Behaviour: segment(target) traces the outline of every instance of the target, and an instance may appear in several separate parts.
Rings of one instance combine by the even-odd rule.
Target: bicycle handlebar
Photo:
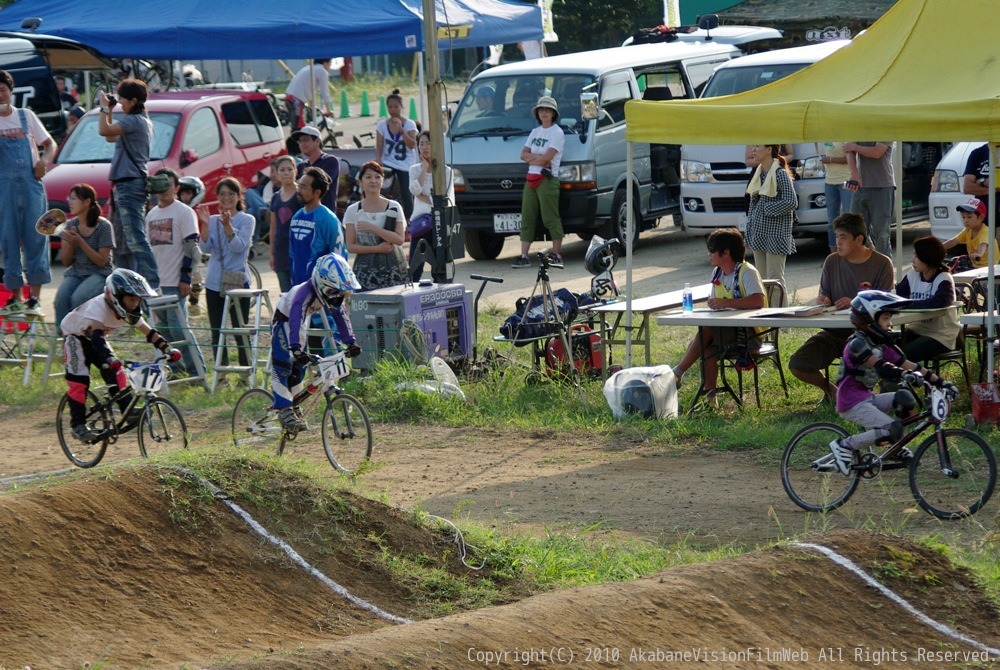
[[[505,279],[501,278],[481,275],[473,274],[469,276],[471,280],[498,283],[503,283]]]

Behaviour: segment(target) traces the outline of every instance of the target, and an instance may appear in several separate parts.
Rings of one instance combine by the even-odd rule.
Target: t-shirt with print
[[[871,289],[889,291],[894,289],[894,270],[892,262],[888,257],[873,250],[868,259],[860,263],[853,263],[836,253],[830,254],[824,262],[820,279],[819,294],[828,297],[833,305],[841,298],[854,298],[859,291]]]
[[[295,212],[302,208],[297,196],[293,194],[289,200],[283,200],[279,189],[273,196],[270,202],[270,208],[274,222],[274,230],[271,240],[273,247],[272,259],[275,272],[288,272],[290,268],[289,246],[290,222]]]
[[[532,130],[524,146],[528,148],[533,155],[539,156],[544,154],[551,148],[556,149],[556,154],[552,159],[550,168],[552,175],[557,177],[565,142],[565,134],[560,126],[554,124],[546,128],[539,125]],[[541,174],[542,166],[530,165],[528,169],[528,174]]]
[[[29,109],[24,109],[25,121],[31,141],[32,160],[35,164],[39,159],[38,147],[48,141],[53,139],[33,111]],[[21,123],[19,109],[11,106],[11,113],[5,116],[0,115],[0,138],[9,139],[20,139],[25,137]]]
[[[968,253],[978,252],[981,245],[987,243],[989,239],[989,231],[986,225],[982,225],[975,234],[971,229],[965,228],[954,238],[956,243],[965,244]],[[970,259],[974,267],[978,268],[987,266],[988,260],[988,251],[975,260]],[[994,259],[1000,259],[996,239],[993,243],[994,251]]]
[[[408,172],[410,166],[416,161],[416,149],[407,146],[403,137],[409,132],[415,132],[417,128],[415,122],[411,119],[404,120],[402,133],[394,135],[389,131],[387,121],[383,119],[376,124],[376,132],[383,137],[383,153],[380,159],[381,165]]]
[[[346,259],[347,255],[343,225],[334,213],[321,204],[310,212],[301,207],[293,216],[289,226],[289,250],[291,283],[295,285],[307,281],[310,277],[317,257],[330,253],[336,253]]]
[[[200,232],[195,211],[182,202],[176,200],[166,207],[156,206],[146,214],[147,235],[157,264],[161,286],[176,287],[180,282],[180,273],[184,256],[184,239]]]
[[[72,335],[86,337],[90,337],[93,330],[102,330],[105,336],[120,328],[133,326],[118,317],[107,302],[103,293],[88,300],[65,316],[60,325],[61,332],[66,336]],[[135,327],[149,326],[144,319],[140,318]]]
[[[891,156],[892,152],[892,142],[857,142],[859,146],[873,147],[877,144],[884,144],[890,148],[879,158],[869,158],[858,154],[858,169],[862,187],[867,188],[880,188],[893,187],[895,183]]]
[[[152,123],[146,113],[118,115],[114,121],[122,127],[123,133],[116,137],[115,148],[108,175],[110,181],[126,178],[145,178],[147,174],[146,166],[150,156],[153,133]]]
[[[65,276],[85,277],[96,275],[109,276],[113,270],[113,265],[110,260],[103,266],[98,266],[93,262],[80,245],[75,245],[73,250],[74,254],[71,266],[65,270]],[[103,217],[99,217],[96,228],[87,236],[81,235],[88,246],[97,251],[114,246],[114,241],[111,223]],[[74,217],[66,222],[66,229],[76,229],[80,232],[78,218]]]

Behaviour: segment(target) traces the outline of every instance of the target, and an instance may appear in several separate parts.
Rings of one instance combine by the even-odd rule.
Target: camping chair
[[[751,354],[751,359],[754,364],[753,371],[753,379],[755,396],[757,407],[761,409],[761,396],[759,384],[759,371],[761,363],[768,361],[772,362],[777,369],[786,399],[789,395],[781,361],[779,341],[780,329],[774,328],[769,330],[763,335],[760,351]],[[731,367],[737,372],[737,386],[739,397],[743,396],[743,377],[744,371],[735,366],[737,352],[732,347],[719,358],[719,371],[725,385],[726,368]],[[774,302],[768,304],[784,304],[785,292],[784,284],[778,280],[763,280],[764,293]]]

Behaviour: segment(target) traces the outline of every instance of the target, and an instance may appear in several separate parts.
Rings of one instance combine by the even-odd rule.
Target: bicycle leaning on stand
[[[937,389],[924,379],[925,409],[901,421],[907,432],[897,441],[890,444],[887,437],[874,446],[889,446],[882,454],[872,448],[856,451],[849,472],[846,476],[838,471],[828,445],[834,440],[847,437],[850,433],[840,425],[823,422],[811,424],[802,429],[791,439],[781,459],[781,478],[784,489],[795,504],[808,511],[825,512],[841,507],[853,495],[862,479],[874,479],[884,471],[908,468],[910,489],[920,507],[936,517],[947,520],[962,519],[975,513],[991,498],[996,482],[996,461],[990,447],[979,434],[963,428],[945,428],[955,390]],[[912,454],[906,446],[928,430],[932,432]],[[912,387],[905,377],[899,387]]]
[[[330,356],[323,357],[311,356],[309,365],[310,377],[302,389],[294,398],[293,407],[301,409],[302,416],[310,418],[320,397],[325,398],[326,405],[322,415],[321,439],[328,460],[336,470],[353,475],[372,454],[373,444],[370,420],[363,404],[337,386],[337,382],[349,374],[345,352],[341,351]],[[300,433],[283,428],[273,405],[273,396],[269,391],[259,388],[246,391],[236,403],[232,418],[233,441],[237,447],[267,450],[281,456],[287,443],[296,439]]]
[[[76,441],[72,432],[68,393],[63,395],[57,410],[56,432],[62,449],[71,462],[81,468],[91,468],[101,461],[110,443],[115,443],[122,434],[138,426],[137,435],[141,456],[149,457],[173,448],[188,448],[189,437],[184,419],[179,408],[168,399],[156,396],[169,376],[169,367],[161,363],[167,358],[161,354],[151,363],[124,361],[123,366],[129,385],[120,390],[113,386],[98,387],[103,394],[101,399],[92,389],[87,392],[86,425],[101,436],[87,442]],[[120,410],[120,403],[127,400],[124,411]]]

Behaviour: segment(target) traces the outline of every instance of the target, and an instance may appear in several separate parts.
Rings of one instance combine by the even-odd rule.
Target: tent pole
[[[893,217],[896,224],[896,251],[895,258],[896,282],[900,281],[905,273],[904,266],[902,211],[902,187],[904,179],[902,164],[902,152],[903,142],[897,141],[893,150],[893,156],[892,160],[895,185],[893,203]]]
[[[627,250],[626,265],[626,285],[625,338],[625,368],[632,367],[631,356],[632,330],[632,290],[633,244],[634,233],[632,233],[634,224],[633,215],[633,190],[630,185],[633,172],[634,152],[634,145],[630,140],[626,145],[627,156],[626,189],[626,205],[627,209],[626,222],[626,246]],[[616,214],[612,213],[612,222]],[[650,334],[648,332],[645,337],[649,338]]]
[[[998,260],[994,252],[996,229],[996,213],[997,181],[996,172],[997,166],[996,153],[1000,148],[1000,144],[990,142],[989,161],[989,188],[988,193],[992,211],[988,213],[988,233],[989,237],[988,254],[987,315],[986,319],[987,333],[989,339],[995,335],[996,318],[995,302],[996,298],[995,275],[995,265]],[[987,354],[987,368],[988,374],[986,381],[994,381],[995,344],[992,340],[988,339]]]

